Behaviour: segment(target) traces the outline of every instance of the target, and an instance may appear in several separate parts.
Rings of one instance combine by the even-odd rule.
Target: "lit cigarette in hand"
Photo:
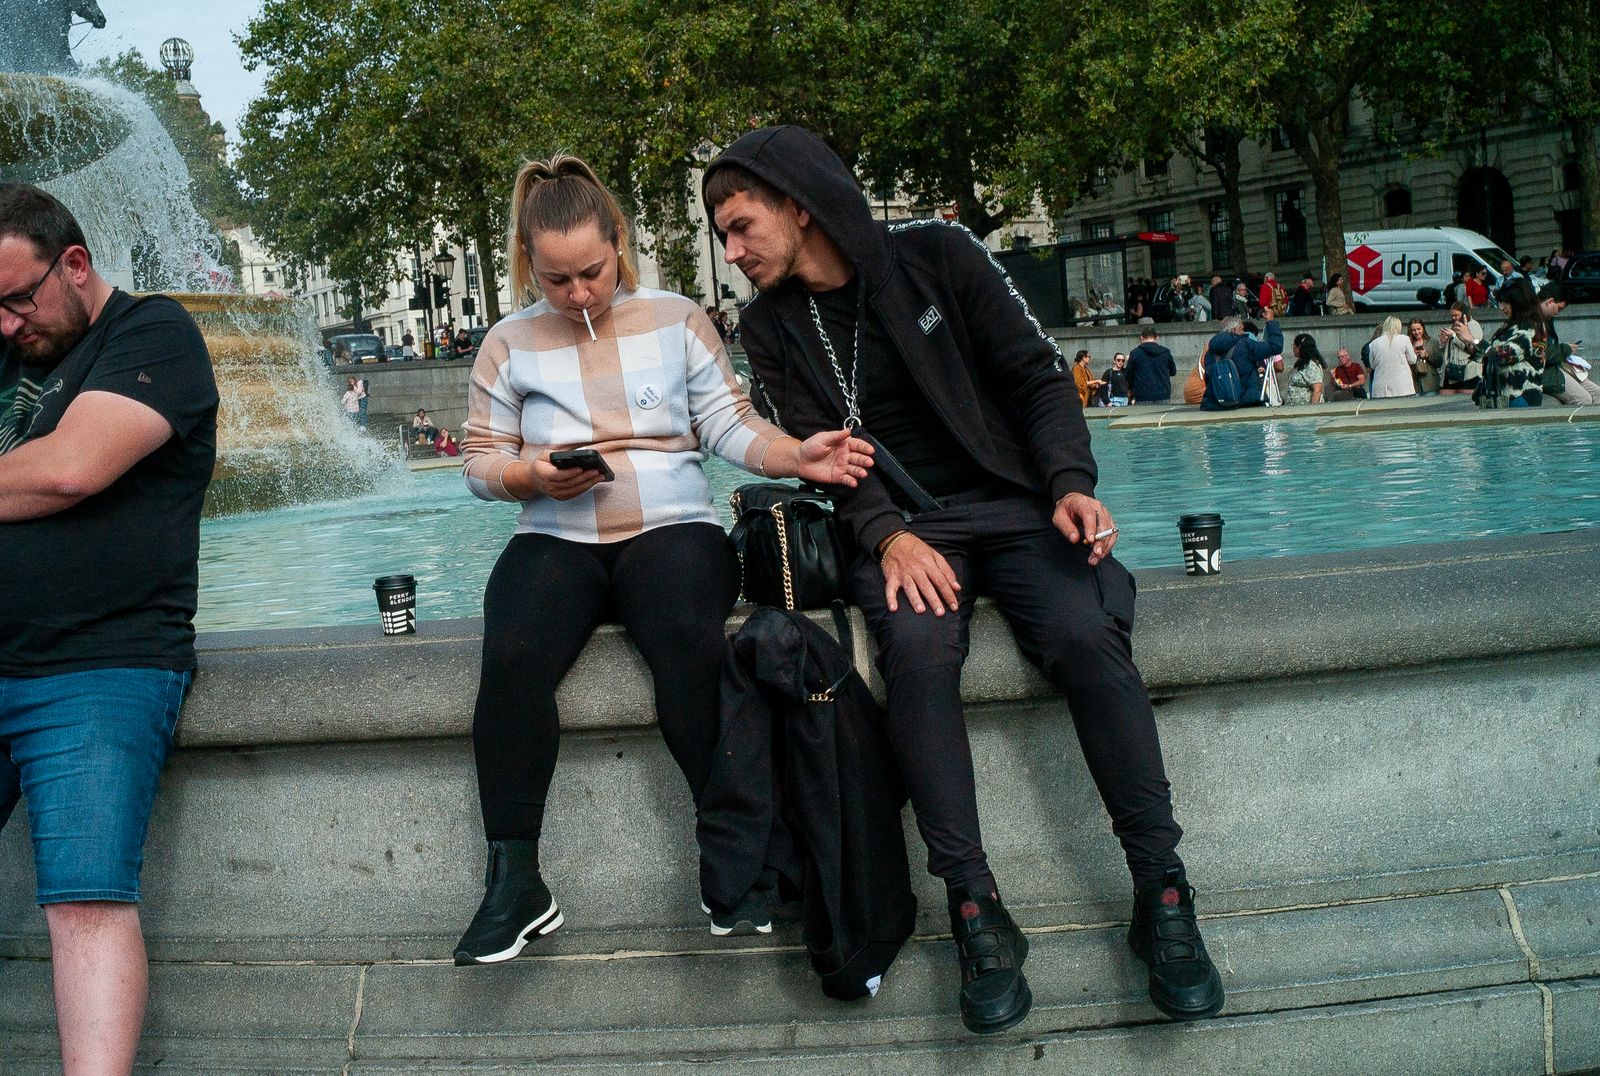
[[[583,308],[583,314],[585,323],[592,341],[597,339],[590,317],[586,308]]]
[[[1119,532],[1119,528],[1116,526],[1103,530],[1093,535],[1091,541],[1098,541],[1111,536]]]

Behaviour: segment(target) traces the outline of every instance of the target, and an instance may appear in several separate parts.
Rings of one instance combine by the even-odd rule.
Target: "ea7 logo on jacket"
[[[924,335],[929,335],[942,319],[940,314],[935,307],[931,306],[918,319],[919,326]]]

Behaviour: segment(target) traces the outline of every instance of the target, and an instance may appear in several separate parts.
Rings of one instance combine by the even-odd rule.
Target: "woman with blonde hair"
[[[660,729],[695,798],[703,791],[714,751],[725,620],[739,591],[738,563],[712,505],[702,462],[709,452],[753,473],[853,487],[870,463],[871,447],[840,429],[799,441],[757,416],[737,382],[716,329],[694,300],[641,286],[626,246],[627,223],[615,199],[582,159],[559,156],[521,168],[511,201],[508,252],[513,295],[524,308],[495,324],[480,345],[471,376],[463,441],[465,481],[480,499],[520,502],[517,530],[500,556],[485,589],[482,667],[472,729],[479,793],[489,850],[485,897],[454,953],[457,964],[493,963],[514,958],[528,941],[561,926],[562,915],[540,873],[538,846],[559,740],[555,689],[598,622],[619,618],[651,668]],[[770,931],[763,909],[712,908],[713,923]]]
[[[1372,370],[1370,393],[1372,398],[1392,398],[1416,395],[1416,387],[1412,369],[1416,362],[1416,353],[1409,339],[1403,334],[1400,319],[1391,315],[1381,323],[1380,332],[1369,344],[1370,363]]]

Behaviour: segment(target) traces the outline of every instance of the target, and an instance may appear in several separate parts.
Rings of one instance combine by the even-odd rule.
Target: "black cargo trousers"
[[[1151,701],[1130,652],[1135,590],[1130,573],[1111,557],[1090,567],[1087,546],[1072,544],[1053,526],[1049,501],[1023,493],[983,492],[946,499],[946,507],[909,517],[908,529],[946,558],[962,587],[959,608],[939,617],[931,610],[918,614],[901,594],[895,613],[887,609],[884,577],[875,555],[863,553],[852,571],[852,598],[863,610],[878,645],[878,667],[887,685],[890,736],[929,855],[929,870],[953,888],[993,885],[980,834],[973,765],[960,693],[961,669],[969,650],[969,624],[976,595],[994,598],[1023,653],[1065,697],[1087,765],[1120,841],[1136,884],[1153,881],[1181,863],[1176,850],[1182,831],[1175,821]]]

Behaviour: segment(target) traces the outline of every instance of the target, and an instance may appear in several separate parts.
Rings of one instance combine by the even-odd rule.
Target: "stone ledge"
[[[1499,539],[1230,563],[1221,577],[1189,578],[1176,568],[1141,571],[1136,655],[1154,694],[1171,695],[1196,687],[1421,665],[1483,656],[1600,646],[1600,608],[1585,589],[1554,586],[1547,581],[1562,561],[1591,562],[1600,554],[1600,528],[1529,536],[1515,543]],[[468,733],[478,679],[481,621],[422,621],[415,637],[383,637],[375,625],[203,634],[199,641],[201,669],[178,731],[180,745],[211,747],[462,736]],[[557,695],[565,729],[629,728],[653,724],[653,693],[645,664],[618,625],[599,628]],[[980,703],[1048,696],[1051,689],[1018,652],[998,610],[981,601],[972,625],[972,648],[962,684],[966,701]],[[854,609],[858,667],[873,677],[863,619]],[[1317,646],[1286,645],[1287,640],[1317,640]],[[735,631],[744,615],[737,611],[728,628]]]

